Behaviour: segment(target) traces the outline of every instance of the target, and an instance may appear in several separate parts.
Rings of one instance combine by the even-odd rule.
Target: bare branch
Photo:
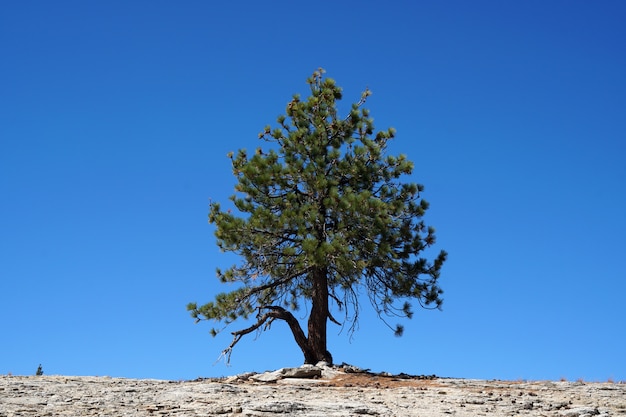
[[[334,318],[330,312],[328,312],[328,317],[330,321],[340,326],[343,324],[341,323]]]
[[[259,315],[257,315],[257,322],[248,328],[236,331],[231,333],[234,337],[230,345],[221,353],[220,358],[225,357],[226,359],[226,363],[229,364],[232,351],[234,347],[244,335],[248,334],[258,329],[270,319],[280,319],[286,321],[292,332],[295,340],[306,356],[310,350],[308,346],[307,338],[298,321],[292,313],[279,306],[268,305],[258,307],[259,311]],[[261,315],[261,310],[270,310],[265,313]]]

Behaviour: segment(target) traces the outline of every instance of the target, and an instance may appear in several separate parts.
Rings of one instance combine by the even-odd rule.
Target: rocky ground
[[[626,384],[618,383],[490,381],[402,375],[374,374],[351,367],[331,368],[325,367],[283,369],[262,374],[245,374],[223,379],[200,379],[193,381],[138,380],[103,377],[38,376],[0,376],[0,417],[19,416],[208,416],[404,416],[553,416],[557,417],[626,416]]]

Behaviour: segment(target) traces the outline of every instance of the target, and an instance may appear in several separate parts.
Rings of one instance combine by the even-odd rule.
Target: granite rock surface
[[[224,379],[200,379],[193,381],[138,380],[106,377],[38,376],[0,376],[0,417],[27,416],[263,416],[447,416],[552,416],[557,417],[626,416],[626,384],[615,383],[490,381],[431,377],[423,378],[361,372],[347,372],[335,369],[318,369],[314,367],[299,371],[296,367],[261,374],[251,373]]]

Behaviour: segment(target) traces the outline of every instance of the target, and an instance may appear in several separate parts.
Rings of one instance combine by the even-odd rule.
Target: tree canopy
[[[442,301],[438,279],[447,254],[442,250],[430,261],[424,255],[424,251],[435,243],[435,230],[422,221],[429,205],[422,195],[423,185],[402,181],[402,177],[412,174],[413,164],[403,155],[387,155],[387,143],[396,136],[393,128],[376,132],[368,110],[362,107],[371,93],[367,88],[345,116],[338,115],[337,104],[342,97],[342,89],[320,69],[309,78],[310,96],[304,100],[296,94],[288,104],[284,115],[278,116],[276,127],[267,126],[258,137],[268,148],[259,147],[251,154],[243,149],[229,155],[236,180],[235,193],[231,198],[235,210],[223,210],[218,201],[210,204],[209,223],[214,224],[217,244],[222,251],[236,253],[242,261],[225,270],[217,269],[217,275],[222,283],[239,283],[232,291],[217,294],[214,300],[202,305],[191,303],[187,307],[195,320],[210,320],[223,323],[224,327],[211,331],[215,334],[237,319],[255,317],[253,326],[231,332],[234,340],[224,352],[228,357],[241,337],[254,331],[267,329],[276,320],[285,320],[303,354],[305,363],[332,362],[326,339],[328,321],[348,326],[350,332],[356,329],[360,308],[360,291],[364,289],[372,306],[380,318],[395,316],[411,318],[413,314],[411,301],[416,300],[424,308],[440,308]],[[304,305],[309,314],[306,334],[292,313]],[[402,334],[402,325],[395,328],[396,335]]]

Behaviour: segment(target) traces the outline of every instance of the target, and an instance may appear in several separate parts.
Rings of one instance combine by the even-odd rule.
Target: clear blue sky
[[[626,3],[620,1],[395,1],[298,2],[92,1],[4,1],[0,15],[0,374],[34,374],[40,362],[46,374],[186,379],[301,365],[301,354],[284,323],[276,323],[270,332],[242,340],[233,353],[231,367],[215,362],[231,335],[210,338],[208,323],[194,324],[185,308],[189,301],[207,302],[223,288],[215,277],[215,268],[229,266],[234,259],[219,253],[207,216],[209,199],[226,202],[234,187],[227,152],[260,146],[256,134],[283,112],[293,92],[307,94],[306,78],[320,66],[343,87],[346,107],[368,86],[374,93],[367,104],[378,128],[396,127],[398,133],[389,153],[406,153],[417,168],[409,180],[424,183],[431,208],[424,220],[438,228],[438,246],[450,254],[441,279],[445,299],[442,312],[418,310],[399,339],[364,306],[360,329],[352,339],[330,324],[330,349],[336,361],[384,371],[471,378],[626,380],[626,277],[623,265],[626,253]]]

